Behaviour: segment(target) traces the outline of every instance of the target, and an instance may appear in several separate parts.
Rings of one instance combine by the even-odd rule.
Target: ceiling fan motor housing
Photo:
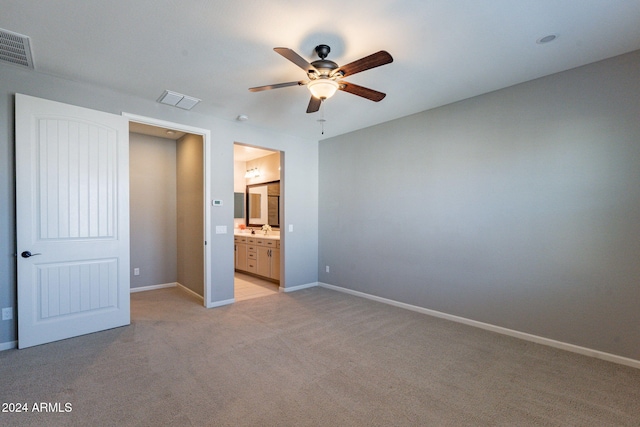
[[[317,60],[311,63],[320,74],[318,76],[314,69],[308,72],[309,77],[313,79],[320,77],[329,77],[331,72],[339,67],[335,62],[325,59],[320,59],[322,60]]]
[[[332,75],[333,71],[339,68],[338,64],[330,60],[327,60],[326,58],[330,52],[330,46],[322,44],[315,47],[315,51],[320,58],[321,59],[311,62],[311,65],[316,68],[311,70],[309,69],[307,73],[310,79],[341,77]],[[316,72],[316,69],[320,73],[319,76]]]

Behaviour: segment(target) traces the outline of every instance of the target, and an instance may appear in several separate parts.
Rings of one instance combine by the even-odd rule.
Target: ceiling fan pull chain
[[[325,99],[321,100],[320,110],[321,114],[321,118],[317,121],[321,123],[321,134],[324,135],[324,124],[326,121],[324,117],[324,100]]]

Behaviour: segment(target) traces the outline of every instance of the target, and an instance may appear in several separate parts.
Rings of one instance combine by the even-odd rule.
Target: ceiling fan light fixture
[[[286,82],[249,88],[249,91],[254,92],[293,86],[307,86],[312,96],[308,104],[306,112],[311,113],[318,112],[322,105],[322,101],[331,97],[339,90],[376,102],[381,101],[386,95],[378,91],[346,82],[342,78],[393,62],[392,56],[387,52],[382,50],[342,66],[326,58],[330,50],[329,45],[318,45],[315,50],[320,59],[310,63],[294,51],[284,47],[277,47],[273,50],[303,70],[307,74],[308,80]]]
[[[336,81],[328,78],[320,78],[310,81],[307,85],[308,89],[315,98],[322,99],[327,99],[333,96],[338,89],[339,85]]]

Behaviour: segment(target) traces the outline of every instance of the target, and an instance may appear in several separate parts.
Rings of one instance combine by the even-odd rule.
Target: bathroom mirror
[[[250,227],[260,227],[265,224],[269,224],[272,228],[279,228],[280,220],[280,180],[258,184],[247,185],[246,194],[246,224]]]

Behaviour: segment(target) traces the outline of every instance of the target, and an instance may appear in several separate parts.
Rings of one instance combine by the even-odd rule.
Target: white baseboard
[[[13,349],[17,348],[17,341],[10,341],[8,342],[0,343],[0,351],[10,350]]]
[[[482,322],[445,313],[409,304],[396,301],[337,286],[319,282],[318,286],[387,304],[436,317],[483,329],[521,339],[556,348],[607,361],[640,369],[640,360],[637,360],[563,342],[518,331]]]
[[[204,301],[204,297],[195,292],[194,291],[179,283],[176,283],[177,287],[188,293],[202,301]]]
[[[291,292],[298,291],[300,290],[318,286],[320,282],[311,282],[311,283],[290,287],[279,287],[279,292]]]
[[[227,305],[232,304],[235,302],[235,298],[231,298],[233,299],[221,300],[222,301],[207,302],[206,307],[208,308],[212,308],[219,307]]]
[[[130,293],[134,293],[139,292],[148,291],[166,288],[178,286],[177,285],[176,281],[172,283],[168,283],[155,285],[140,287],[130,288]]]
[[[177,287],[183,290],[199,299],[204,302],[204,298],[200,295],[188,288],[181,284],[177,282],[173,282],[171,283],[161,284],[142,287],[132,288],[130,290],[131,293],[138,292],[148,291],[167,288],[172,287]],[[235,299],[229,299],[206,304],[206,308],[212,308],[232,304],[235,302]]]

